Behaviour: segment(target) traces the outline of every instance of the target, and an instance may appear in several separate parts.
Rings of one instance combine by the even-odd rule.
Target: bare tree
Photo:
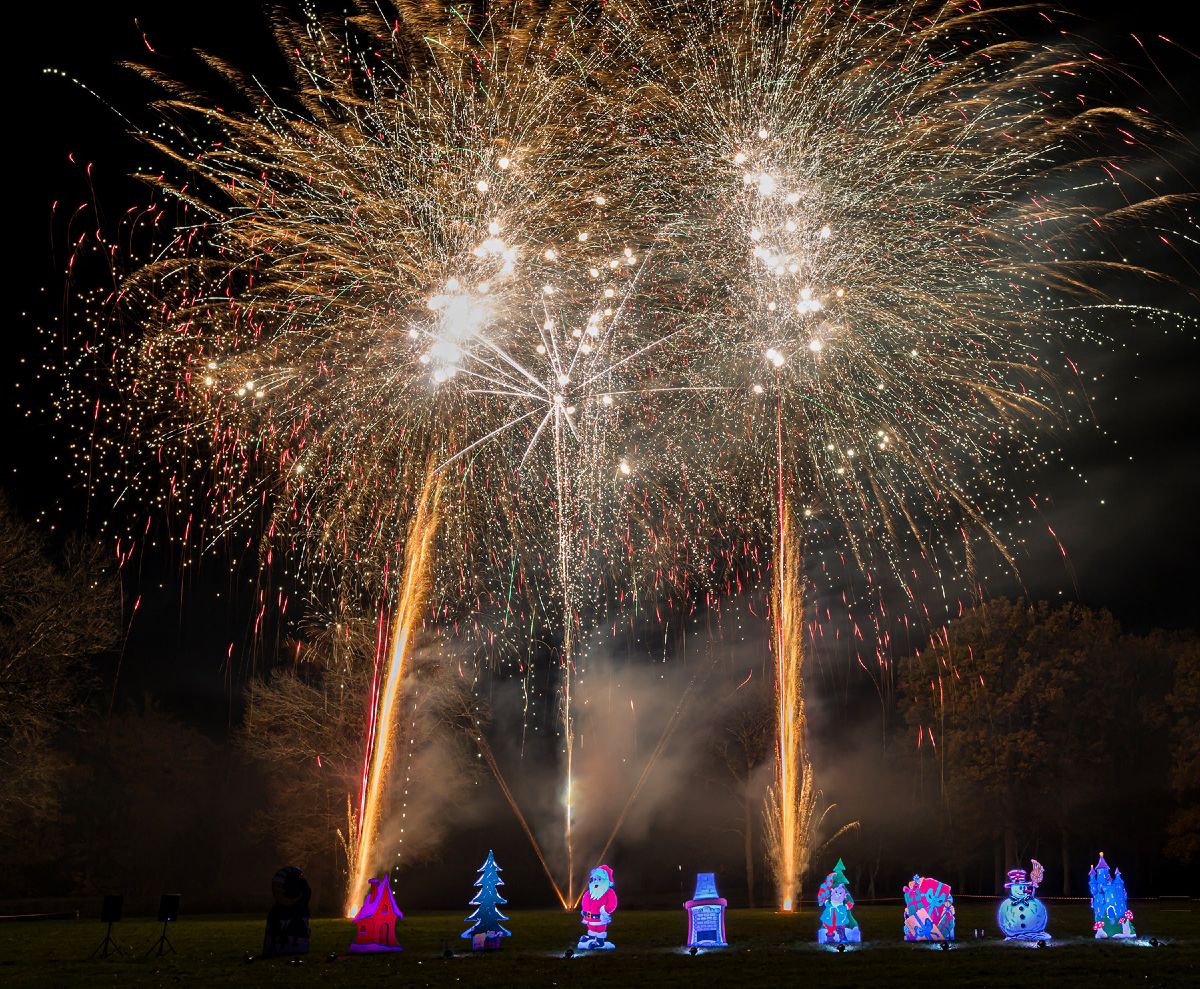
[[[717,727],[713,740],[714,751],[727,774],[720,783],[734,795],[740,814],[733,830],[742,837],[748,906],[755,907],[756,820],[760,817],[767,777],[766,773],[774,737],[773,711],[770,696],[764,688],[747,686],[741,690]]]
[[[241,744],[264,771],[266,793],[254,826],[279,852],[314,876],[314,887],[337,888],[346,873],[354,839],[377,643],[375,622],[347,618],[323,627],[315,627],[286,646],[286,654],[267,680],[250,684]],[[408,658],[397,718],[397,753],[389,770],[393,781],[405,779],[412,788],[424,784],[419,802],[400,810],[408,824],[403,845],[407,862],[426,854],[436,845],[455,809],[448,806],[451,792],[471,784],[477,771],[474,741],[484,720],[468,689],[437,650],[417,647]],[[389,804],[402,800],[407,787],[392,787]]]
[[[269,837],[281,854],[328,882],[335,881],[345,868],[344,852],[336,835],[346,824],[347,802],[355,791],[362,763],[364,726],[375,646],[375,630],[369,622],[334,622],[286,645],[286,655],[267,680],[250,683],[241,744],[264,771],[266,794],[253,823],[256,832]]]
[[[91,659],[116,644],[119,630],[119,599],[117,583],[104,564],[99,547],[77,538],[69,539],[57,560],[51,558],[38,532],[20,520],[5,497],[0,494],[0,774],[4,779],[4,799],[0,804],[0,841],[56,817],[64,759],[52,745],[56,733],[81,711],[99,679]]]

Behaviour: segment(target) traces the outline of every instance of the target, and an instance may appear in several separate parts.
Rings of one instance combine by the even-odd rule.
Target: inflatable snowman
[[[1004,885],[1009,891],[1009,897],[1001,903],[998,914],[998,923],[1007,940],[1038,941],[1048,941],[1052,938],[1046,930],[1048,916],[1045,906],[1035,896],[1036,889],[1044,877],[1044,869],[1037,860],[1031,860],[1031,868],[1028,878],[1024,869],[1008,871],[1008,882]]]

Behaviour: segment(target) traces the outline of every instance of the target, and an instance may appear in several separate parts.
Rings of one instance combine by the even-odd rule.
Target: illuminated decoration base
[[[618,906],[612,870],[608,865],[600,865],[591,871],[586,889],[580,901],[582,921],[588,932],[579,938],[577,950],[613,950],[616,946],[607,939],[607,929]]]
[[[1089,871],[1089,888],[1094,919],[1093,930],[1096,938],[1130,939],[1136,936],[1132,921],[1133,913],[1128,907],[1124,881],[1118,868],[1112,874],[1102,852],[1097,863]]]
[[[817,903],[822,909],[817,937],[819,944],[859,943],[862,939],[861,930],[852,913],[854,902],[851,895],[843,861],[839,858],[833,872],[827,875],[818,892]]]
[[[499,950],[502,944],[502,937],[512,935],[506,932],[502,933],[489,931],[488,932],[471,935],[472,946],[472,951],[478,951]]]
[[[350,953],[369,953],[394,952],[403,950],[396,940],[396,924],[404,918],[395,901],[387,874],[381,877],[369,879],[369,889],[362,906],[354,918],[356,932],[354,942],[349,945]]]
[[[1036,859],[1032,863],[1028,878],[1024,869],[1009,870],[1006,886],[1009,891],[1009,898],[1001,902],[998,914],[998,923],[1007,940],[1036,941],[1050,941],[1052,936],[1046,931],[1048,914],[1044,905],[1035,896],[1037,887],[1044,877],[1044,869]]]
[[[474,884],[478,891],[469,904],[477,908],[465,921],[471,925],[460,936],[472,940],[472,950],[497,950],[500,946],[502,938],[512,936],[510,931],[503,927],[501,922],[509,920],[498,908],[508,902],[498,893],[498,887],[505,884],[498,874],[502,871],[495,861],[493,853],[490,849],[487,858],[478,871],[480,875]]]
[[[697,877],[693,898],[685,902],[684,906],[688,916],[688,947],[727,947],[725,931],[725,914],[727,901],[718,895],[714,873],[699,873]]]
[[[903,889],[905,905],[904,918],[904,937],[906,941],[951,941],[955,939],[955,910],[950,886],[935,879],[914,875],[912,880]]]

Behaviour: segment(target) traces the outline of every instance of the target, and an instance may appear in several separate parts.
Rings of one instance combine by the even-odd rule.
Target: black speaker
[[[167,936],[167,927],[169,923],[178,919],[182,894],[175,893],[161,894],[158,912],[158,919],[162,924],[162,931],[159,938],[147,952],[147,955],[156,952],[158,956],[162,956],[166,950],[174,953],[175,949]]]
[[[100,918],[101,922],[110,924],[120,922],[123,914],[123,895],[104,895]]]
[[[123,895],[106,894],[103,898],[100,920],[108,926],[105,937],[89,957],[93,958],[98,956],[106,958],[113,954],[121,955],[123,953],[112,936],[112,929],[114,924],[121,921],[123,910]]]
[[[177,920],[179,915],[181,900],[181,894],[175,893],[161,894],[158,912],[158,920],[165,923]]]

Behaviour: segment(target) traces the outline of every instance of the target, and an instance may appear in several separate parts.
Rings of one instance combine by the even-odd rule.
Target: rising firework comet
[[[105,388],[81,390],[123,462],[132,448],[169,467],[169,502],[201,545],[233,533],[259,538],[264,564],[279,551],[318,593],[384,605],[395,631],[383,650],[360,813],[356,874],[374,866],[366,796],[384,785],[389,712],[419,613],[473,618],[483,637],[553,632],[558,650],[567,898],[573,898],[571,685],[581,629],[630,587],[651,585],[680,607],[770,546],[779,742],[771,812],[781,901],[797,894],[815,798],[805,750],[802,683],[805,517],[827,519],[868,573],[890,569],[915,594],[903,563],[918,553],[928,570],[972,586],[975,541],[1013,562],[1003,525],[1031,470],[1048,455],[1029,427],[1040,419],[1065,421],[1062,341],[1096,336],[1099,316],[1156,317],[1103,295],[1103,281],[1148,273],[1110,247],[1115,230],[1134,226],[1173,241],[1166,217],[1183,199],[1156,193],[1107,148],[1143,151],[1157,127],[1145,113],[1093,103],[1098,62],[1038,18],[1051,43],[1023,40],[1002,26],[1028,12],[917,0],[901,4],[615,0],[601,8],[553,1],[543,10],[495,5],[467,16],[432,3],[398,2],[385,13],[364,2],[350,19],[280,21],[276,30],[299,84],[275,101],[231,67],[210,62],[247,108],[229,111],[147,69],[171,94],[145,138],[167,162],[156,207],[130,221],[171,229],[166,245],[104,300],[107,328],[88,353]],[[80,447],[89,476],[102,449]],[[126,471],[117,484],[156,490]]]
[[[413,642],[429,592],[431,564],[429,557],[436,532],[441,496],[441,475],[431,468],[420,493],[405,547],[405,558],[384,674],[379,681],[379,696],[370,703],[371,719],[364,756],[363,782],[358,815],[352,832],[357,839],[350,864],[350,882],[345,911],[350,915],[363,900],[373,868],[372,853],[377,834],[384,786],[394,752],[395,718],[400,687],[403,681],[406,660],[413,647]]]

